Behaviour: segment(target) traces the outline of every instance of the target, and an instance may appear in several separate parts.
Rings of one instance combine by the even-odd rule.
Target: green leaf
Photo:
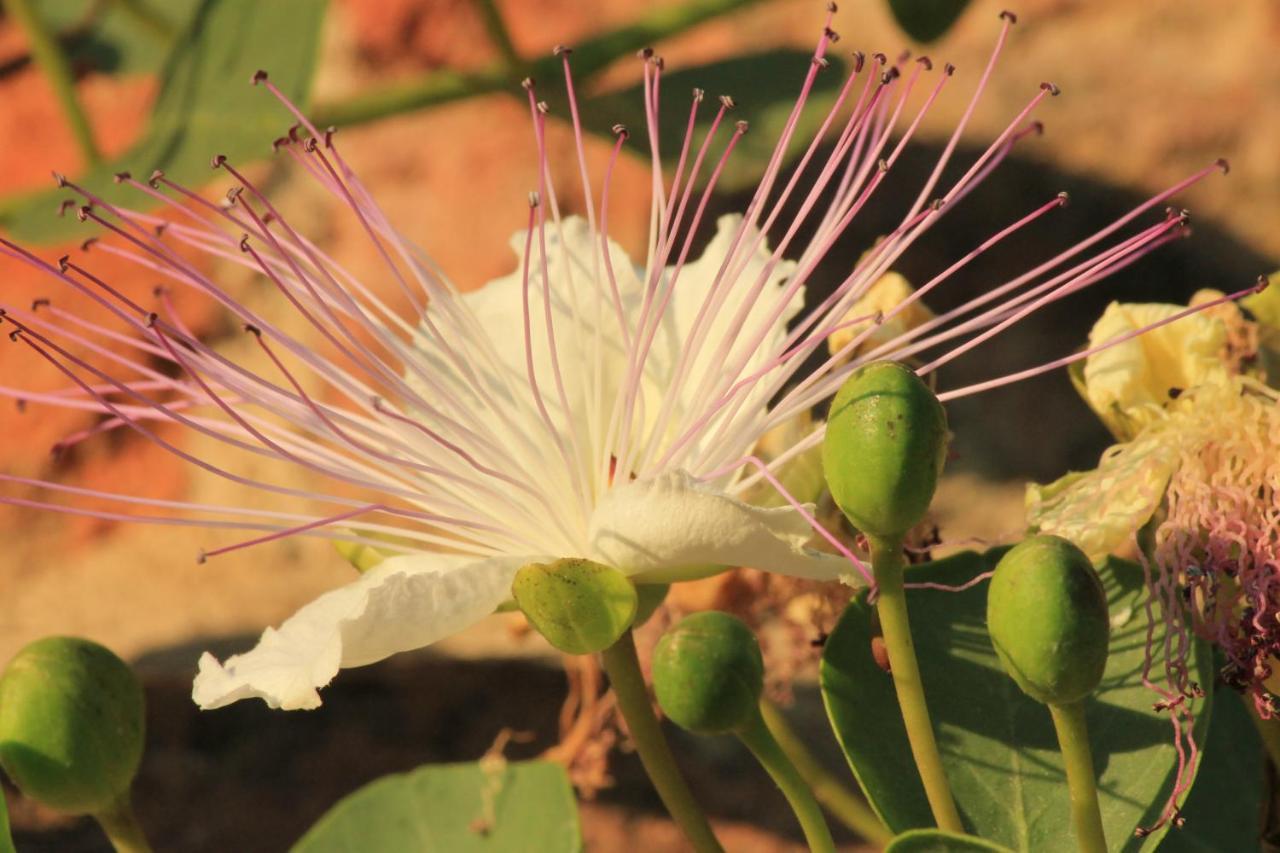
[[[107,201],[148,207],[150,198],[131,188],[114,185],[113,174],[129,170],[142,180],[157,167],[178,183],[202,184],[211,174],[208,162],[213,155],[224,154],[236,165],[270,155],[272,142],[293,122],[289,114],[265,89],[252,87],[251,77],[259,68],[269,70],[273,82],[295,102],[306,104],[315,63],[325,0],[274,0],[270,4],[251,0],[207,0],[194,16],[167,65],[146,136],[125,155],[75,180]],[[54,190],[10,201],[0,213],[0,223],[17,239],[29,242],[51,242],[86,235],[74,216],[56,217],[59,202],[72,195],[66,190]]]
[[[1260,838],[1266,799],[1266,763],[1260,739],[1243,703],[1250,700],[1228,690],[1218,690],[1214,696],[1208,735],[1195,784],[1182,809],[1186,823],[1182,829],[1170,831],[1160,846],[1160,853],[1215,853],[1226,849],[1236,853],[1257,853],[1261,848]]]
[[[909,594],[914,639],[947,774],[966,824],[975,834],[1018,850],[1060,849],[1072,835],[1065,776],[1048,710],[1026,696],[1000,669],[985,628],[985,583],[962,592],[917,589]],[[1176,758],[1170,721],[1151,710],[1157,696],[1141,684],[1147,623],[1141,606],[1146,594],[1140,566],[1111,558],[1101,570],[1112,620],[1111,652],[1101,687],[1087,705],[1088,726],[1099,783],[1102,815],[1108,839],[1116,850],[1153,849],[1164,832],[1154,833],[1144,842],[1133,837],[1135,827],[1154,823],[1172,788]],[[850,605],[825,645],[820,682],[830,719],[851,766],[874,808],[893,831],[934,825],[911,755],[890,676],[877,666],[871,653],[872,612],[862,597]],[[906,579],[957,585],[995,566],[999,550],[984,555],[968,552],[910,571]],[[1188,662],[1195,679],[1207,689],[1211,686],[1210,655],[1197,643]],[[1202,744],[1208,715],[1200,713],[1194,730]]]
[[[377,853],[406,850],[422,853],[467,853],[471,851],[538,851],[542,853],[576,853],[583,848],[574,795],[563,767],[554,763],[537,761],[510,763],[494,760],[481,762],[423,766],[407,774],[396,774],[374,781],[343,799],[323,816],[292,849],[292,853]]]
[[[41,0],[37,11],[52,31],[58,34],[73,65],[108,74],[136,74],[157,71],[163,66],[176,36],[187,26],[201,4],[201,0],[115,0],[105,3],[95,0]]]
[[[885,847],[884,853],[1011,853],[1008,848],[974,836],[964,835],[933,829],[918,829],[908,831],[897,836]]]
[[[942,36],[953,26],[969,4],[969,0],[889,0],[889,7],[900,27],[914,40],[924,43],[930,42]]]
[[[706,91],[688,160],[692,162],[719,107],[718,95],[733,97],[736,107],[728,111],[710,148],[700,174],[699,185],[705,184],[734,129],[734,121],[747,120],[750,128],[737,145],[716,185],[723,192],[753,186],[759,181],[798,95],[813,58],[811,52],[792,50],[772,50],[691,68],[662,72],[659,114],[659,147],[665,164],[675,164],[683,145],[694,87]],[[581,103],[583,125],[590,131],[612,138],[612,127],[619,122],[627,126],[632,135],[626,149],[648,158],[648,143],[642,85],[590,97]],[[803,151],[820,125],[843,81],[843,65],[837,57],[829,57],[830,67],[819,71],[807,106],[800,117],[786,155],[788,160]],[[833,127],[829,136],[833,139],[837,128]]]

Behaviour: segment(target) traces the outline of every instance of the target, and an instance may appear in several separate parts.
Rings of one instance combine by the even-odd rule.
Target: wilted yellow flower
[[[1137,435],[1143,428],[1163,416],[1166,406],[1186,389],[1209,382],[1223,381],[1229,371],[1222,358],[1228,339],[1227,327],[1221,318],[1206,311],[1153,330],[1090,356],[1084,363],[1082,392],[1089,405],[1117,438],[1125,441]],[[1131,304],[1112,302],[1090,332],[1090,348],[1172,316],[1185,309],[1181,306],[1155,303]]]
[[[922,325],[936,316],[920,299],[908,302],[914,291],[907,279],[898,273],[890,271],[884,274],[866,291],[842,318],[841,327],[828,336],[827,345],[832,356],[839,356],[847,360],[891,342]],[[902,303],[907,303],[901,310],[895,311]],[[861,336],[856,345],[848,346]],[[877,326],[865,335],[872,326]],[[847,347],[850,352],[842,353]]]

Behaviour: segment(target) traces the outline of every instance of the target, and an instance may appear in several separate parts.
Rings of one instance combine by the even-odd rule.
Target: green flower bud
[[[73,637],[45,637],[26,646],[10,662],[0,677],[0,765],[25,794],[59,811],[78,814],[98,814],[112,809],[125,799],[141,759],[144,742],[144,699],[142,689],[131,668],[109,650],[95,642]]]
[[[1108,653],[1110,623],[1106,598],[1101,582],[1085,554],[1068,540],[1053,535],[1039,535],[1027,539],[1009,551],[998,563],[989,585],[987,614],[989,634],[1003,667],[1024,692],[1041,703],[1067,705],[1089,696],[1102,680]]]
[[[894,362],[877,362],[858,370],[848,379],[832,401],[823,448],[823,465],[828,487],[837,505],[859,530],[882,539],[898,539],[923,518],[932,499],[945,457],[947,437],[946,414],[934,394],[910,368]]]
[[[612,646],[632,624],[637,610],[637,594],[635,586],[617,570],[586,559],[559,559],[551,563],[531,563],[518,570],[512,585],[512,594],[517,604],[533,626],[557,649],[572,654],[591,654]]]
[[[756,715],[763,686],[764,665],[758,642],[749,628],[739,619],[719,611],[705,611],[688,616],[661,638],[655,650],[652,667],[652,676],[658,703],[669,718],[688,731],[706,734],[734,731],[752,722]]]

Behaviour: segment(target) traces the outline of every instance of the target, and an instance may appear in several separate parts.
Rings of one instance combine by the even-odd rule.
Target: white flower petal
[[[592,558],[632,575],[644,575],[645,580],[656,582],[682,579],[709,566],[747,566],[799,577],[831,580],[852,574],[852,567],[845,559],[804,547],[814,532],[793,508],[762,508],[746,504],[694,480],[686,472],[670,472],[649,480],[636,481],[615,488],[602,498],[593,514],[589,535]]]
[[[256,648],[219,663],[209,652],[201,657],[192,699],[203,709],[218,708],[245,698],[260,697],[271,707],[289,710],[315,708],[321,704],[317,689],[328,684],[339,669],[372,663],[399,652],[423,647],[465,628],[492,612],[509,595],[512,577],[521,566],[540,557],[496,557],[478,561],[470,557],[434,554],[390,557],[352,583],[326,593],[300,609],[277,629],[266,628]]]

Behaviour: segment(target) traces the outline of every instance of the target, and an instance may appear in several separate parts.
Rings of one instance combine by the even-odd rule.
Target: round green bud
[[[26,646],[10,661],[0,678],[0,765],[25,794],[58,811],[77,814],[97,814],[113,808],[125,799],[140,762],[144,744],[145,703],[142,688],[130,667],[104,646],[84,639],[69,637],[45,637]]]
[[[854,525],[866,534],[886,539],[899,538],[923,518],[932,500],[945,458],[947,429],[945,412],[934,394],[910,368],[895,362],[876,362],[853,373],[832,401],[822,452],[824,473],[834,501]]]
[[[585,559],[567,558],[548,563],[529,563],[517,572],[512,585],[512,593],[517,605],[534,627],[556,648],[569,654],[591,654],[612,646],[632,624],[637,610],[637,594],[635,586],[618,570]]]
[[[995,569],[988,591],[987,621],[990,637],[1003,667],[1025,693],[1043,703],[1057,705],[1071,704],[1090,695],[1102,680],[1108,653],[1110,623],[1105,591],[1087,556],[1076,545],[1058,536],[1040,535],[1027,539],[1007,552]]]
[[[668,717],[683,728],[696,733],[710,734],[734,731],[750,723],[755,717],[763,687],[764,665],[759,645],[753,633],[741,620],[719,611],[705,611],[688,616],[662,637],[655,649],[652,667],[653,682],[658,703]]]

